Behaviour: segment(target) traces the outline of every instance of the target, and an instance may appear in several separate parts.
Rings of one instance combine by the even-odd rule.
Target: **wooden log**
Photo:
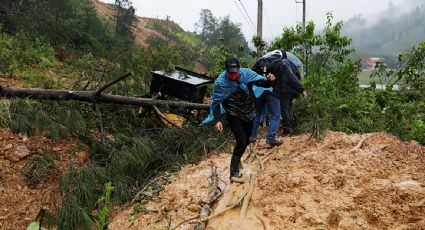
[[[212,212],[209,206],[209,204],[204,204],[199,215],[199,219],[203,220],[204,219],[208,217],[211,213]],[[194,229],[197,230],[204,230],[207,224],[207,221],[202,221],[196,225]]]
[[[256,173],[252,173],[250,179],[248,187],[248,191],[246,196],[244,197],[241,209],[239,220],[239,221],[240,226],[243,222],[247,213],[250,200],[256,185],[257,181],[257,177]]]
[[[16,88],[0,86],[0,96],[8,98],[26,98],[42,100],[72,100],[88,102],[93,102],[113,104],[140,106],[152,106],[167,107],[175,109],[209,110],[209,105],[205,104],[177,101],[169,101],[146,98],[131,97],[127,96],[104,94],[95,95],[95,91],[79,91],[57,90],[50,89],[30,88]]]
[[[211,174],[209,184],[210,185],[208,193],[207,202],[203,205],[198,218],[202,220],[206,218],[210,215],[212,211],[210,207],[210,203],[211,204],[217,199],[218,199],[220,192],[218,185],[218,178],[217,167],[216,167],[214,162],[211,162]],[[204,230],[207,224],[207,221],[203,221],[199,223],[199,224],[195,226],[195,230]]]

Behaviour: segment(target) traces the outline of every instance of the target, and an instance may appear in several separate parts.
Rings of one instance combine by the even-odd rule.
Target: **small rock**
[[[402,208],[403,212],[408,213],[410,210],[410,208],[406,205],[405,204]]]
[[[28,138],[25,134],[22,138],[23,143],[24,142],[28,141]]]
[[[22,188],[22,186],[18,185],[17,188],[17,190],[21,190]]]
[[[24,146],[18,146],[15,152],[16,155],[21,159],[29,155],[30,154],[30,150],[29,150]]]
[[[59,147],[53,147],[53,151],[57,152],[61,150],[63,148]]]
[[[10,143],[3,148],[5,150],[9,150],[13,148],[13,145]]]
[[[198,213],[200,210],[200,209],[199,205],[195,204],[191,204],[193,205],[188,206],[188,209],[189,211]]]

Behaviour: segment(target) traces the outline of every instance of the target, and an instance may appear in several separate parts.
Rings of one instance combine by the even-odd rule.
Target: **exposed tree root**
[[[264,230],[269,230],[269,228],[267,224],[265,223],[264,219],[257,214],[254,215],[260,220],[260,221],[262,225]]]
[[[366,135],[362,135],[362,137],[358,144],[355,147],[348,151],[349,154],[353,153],[360,149],[362,146],[365,140],[371,136],[373,135],[370,134],[364,134]]]
[[[240,205],[246,196],[248,192],[247,190],[238,200],[224,209],[207,217],[206,219],[200,220],[202,221],[206,221],[223,214],[224,213]]]
[[[247,214],[250,200],[257,184],[258,180],[257,171],[264,169],[264,166],[272,156],[272,154],[279,148],[276,146],[272,148],[272,149],[265,153],[263,157],[260,157],[257,153],[257,146],[251,145],[250,152],[242,161],[242,162],[252,158],[253,160],[257,159],[259,163],[259,168],[253,169],[253,171],[249,171],[249,174],[241,178],[233,177],[230,178],[231,182],[235,182],[243,184],[244,188],[243,194],[237,200],[218,212],[210,214],[211,212],[209,204],[211,204],[217,200],[223,193],[224,191],[219,190],[217,183],[221,179],[217,176],[216,167],[212,164],[210,187],[208,198],[208,201],[206,202],[201,210],[201,214],[189,217],[189,218],[177,224],[173,229],[176,229],[183,224],[187,223],[191,221],[198,221],[199,223],[194,229],[201,230],[206,227],[207,221],[216,217],[222,215],[228,211],[240,206],[241,208],[239,216],[239,224],[242,224]],[[261,218],[256,214],[257,218],[262,222],[263,229],[267,230],[268,229],[267,225],[262,218]]]
[[[255,143],[251,143],[249,146],[249,154],[244,154],[241,160],[241,162],[246,162],[248,159],[253,158],[256,156],[257,156],[258,149],[257,146],[258,145],[256,141]]]
[[[175,225],[172,229],[176,229],[180,226],[193,220],[194,220],[198,219],[200,215],[198,215],[200,214],[196,215],[189,217],[189,218],[182,221]]]
[[[271,150],[262,158],[261,159],[260,168],[262,163],[263,167],[271,158],[272,153],[274,153],[278,148],[277,146],[275,147]]]
[[[252,173],[250,176],[250,179],[248,187],[247,195],[244,197],[242,205],[239,219],[239,223],[242,224],[245,218],[248,208],[250,200],[257,182],[257,177],[256,173]]]
[[[260,167],[259,171],[260,169],[260,171],[264,169],[264,164],[261,158],[257,155],[256,154],[256,159],[257,159]]]

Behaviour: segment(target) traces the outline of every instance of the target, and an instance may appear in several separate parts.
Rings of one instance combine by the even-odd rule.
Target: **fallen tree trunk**
[[[0,86],[0,96],[8,98],[28,98],[42,100],[72,100],[90,102],[104,103],[128,105],[139,106],[151,106],[168,107],[176,109],[209,110],[209,105],[204,104],[176,101],[168,101],[146,98],[142,98],[126,96],[105,94],[97,94],[96,91],[78,91],[58,90],[34,88],[15,88]]]

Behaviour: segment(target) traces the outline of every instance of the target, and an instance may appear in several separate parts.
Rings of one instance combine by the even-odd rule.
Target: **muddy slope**
[[[244,177],[248,174],[257,175],[256,182],[246,215],[241,220],[241,207],[238,206],[208,221],[207,230],[231,229],[425,229],[425,165],[424,161],[425,147],[413,142],[403,142],[390,135],[379,133],[368,134],[359,146],[362,136],[333,132],[329,132],[325,140],[320,142],[305,136],[285,138],[285,142],[264,166],[260,171],[258,160],[249,158],[244,165]],[[176,175],[176,179],[161,192],[159,197],[148,202],[138,212],[134,212],[134,206],[125,207],[115,213],[110,229],[161,229],[168,226],[173,227],[184,220],[199,213],[201,206],[207,197],[209,177],[212,163],[218,166],[218,172],[223,181],[219,183],[224,193],[212,208],[214,214],[235,203],[244,193],[247,183],[229,183],[228,174],[229,154],[211,155],[196,165],[186,166]],[[197,221],[189,221],[176,229],[193,229]],[[259,159],[269,150],[264,148],[264,143],[259,143]]]

